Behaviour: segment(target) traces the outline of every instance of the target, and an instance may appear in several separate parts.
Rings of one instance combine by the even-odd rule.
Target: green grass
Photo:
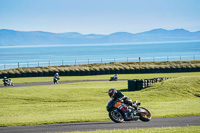
[[[73,133],[199,133],[200,131],[200,126],[190,126],[186,127],[171,127],[159,128],[155,128],[139,129],[135,129],[119,130],[101,130],[86,132],[70,132]]]
[[[172,77],[189,76],[193,76],[200,75],[200,72],[187,72],[185,73],[165,73],[147,74],[119,74],[118,77],[120,79],[146,79],[162,77]],[[85,76],[61,76],[61,80],[59,81],[67,81],[84,80],[109,80],[110,77],[114,75],[112,74],[108,74],[110,75],[103,75]],[[28,83],[45,82],[53,82],[53,76],[51,77],[35,77],[17,78],[12,78],[12,80],[14,84],[23,83]],[[0,82],[0,84],[3,84],[3,82]]]
[[[111,82],[107,81],[101,82],[84,82],[65,84],[54,85],[40,86],[9,88],[4,88],[0,89],[0,126],[32,125],[39,124],[51,123],[74,122],[97,121],[101,121],[110,120],[107,113],[106,108],[107,102],[109,99],[107,92],[110,88],[115,88],[121,91],[130,98],[134,100],[140,100],[142,104],[140,105],[150,110],[153,118],[166,117],[185,116],[189,116],[200,115],[199,109],[200,107],[200,77],[199,73],[188,73],[188,77],[183,74],[183,76],[177,75],[177,78],[173,78],[153,85],[149,88],[140,91],[128,92],[127,89],[127,81],[123,81]],[[145,78],[153,77],[155,74],[150,74]],[[145,75],[143,75],[136,75],[141,77]]]

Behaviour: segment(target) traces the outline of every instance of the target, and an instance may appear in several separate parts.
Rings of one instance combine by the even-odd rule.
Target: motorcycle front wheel
[[[109,111],[109,116],[111,120],[117,123],[122,123],[124,120],[124,118],[121,112],[117,109],[112,109],[114,110]]]
[[[140,110],[143,110],[139,113],[140,117],[139,119],[144,122],[150,121],[151,117],[151,116],[150,112],[146,109],[142,107],[139,107]]]

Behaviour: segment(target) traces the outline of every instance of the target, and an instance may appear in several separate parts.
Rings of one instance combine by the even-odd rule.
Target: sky
[[[56,33],[73,32],[78,32],[84,34],[110,34],[116,32],[124,32],[137,33],[147,31],[154,29],[162,28],[168,30],[178,29],[182,28],[194,32],[200,30],[200,0],[0,0],[0,29],[9,29],[21,31],[43,31]]]

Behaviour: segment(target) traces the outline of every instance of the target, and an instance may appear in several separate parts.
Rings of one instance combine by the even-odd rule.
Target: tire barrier
[[[164,80],[165,80],[169,79],[165,77],[166,78],[160,78],[146,79],[138,79],[128,80],[128,91],[136,91],[144,89],[148,87],[150,87],[148,86],[154,83],[160,82]]]

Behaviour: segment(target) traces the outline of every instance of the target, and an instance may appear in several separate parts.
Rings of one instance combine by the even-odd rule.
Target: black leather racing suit
[[[116,91],[118,92],[114,95],[114,99],[115,101],[124,100],[124,103],[129,105],[132,106],[132,100],[124,95],[119,91]]]

